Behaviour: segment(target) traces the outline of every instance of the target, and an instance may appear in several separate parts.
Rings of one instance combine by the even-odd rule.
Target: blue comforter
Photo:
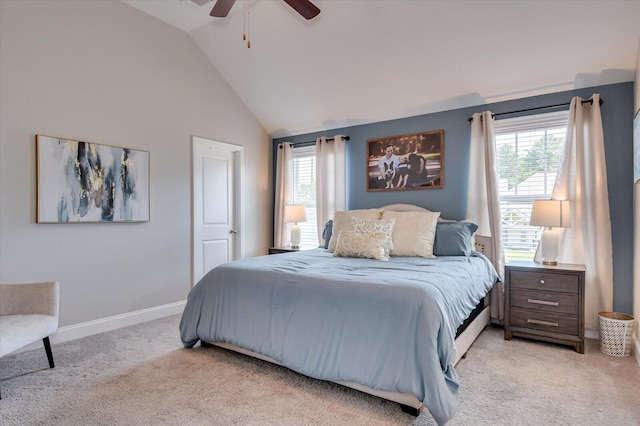
[[[392,257],[389,262],[364,259],[334,257],[323,249],[304,251],[245,259],[218,266],[205,275],[191,291],[180,324],[181,339],[185,347],[192,347],[199,340],[229,343],[270,357],[292,370],[319,379],[360,383],[374,389],[413,394],[425,405],[439,424],[444,424],[454,416],[459,404],[458,379],[453,366],[455,355],[455,331],[497,280],[495,269],[483,254],[428,259],[412,257]]]

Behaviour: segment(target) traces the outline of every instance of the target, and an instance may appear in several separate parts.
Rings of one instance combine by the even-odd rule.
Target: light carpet
[[[398,405],[334,384],[305,377],[282,367],[217,348],[182,349],[178,331],[179,315],[52,346],[57,368],[49,370],[43,349],[0,358],[1,378],[0,424],[7,425],[265,425],[436,425],[426,409],[417,417],[402,413]],[[601,354],[597,341],[588,340],[584,356],[567,347],[515,338],[504,342],[502,329],[488,327],[471,348],[467,356],[456,367],[461,383],[461,402],[459,411],[449,425],[640,425],[640,368],[632,357],[618,358]]]

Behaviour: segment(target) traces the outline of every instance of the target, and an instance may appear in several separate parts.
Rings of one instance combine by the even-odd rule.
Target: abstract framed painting
[[[37,168],[37,223],[120,222],[146,222],[150,220],[150,209],[149,205],[150,155],[148,151],[144,151],[42,135],[36,135]]]
[[[444,129],[417,133],[367,140],[367,191],[389,191],[443,188]]]

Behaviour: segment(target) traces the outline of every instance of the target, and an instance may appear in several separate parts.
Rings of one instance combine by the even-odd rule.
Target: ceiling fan
[[[320,9],[308,0],[283,0],[288,4],[302,16],[308,20],[313,18],[320,13]],[[217,17],[226,17],[236,0],[217,0],[216,3],[210,13],[210,16]]]

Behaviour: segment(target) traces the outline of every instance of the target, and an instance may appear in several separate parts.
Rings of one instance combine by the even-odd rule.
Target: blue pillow
[[[434,256],[469,256],[473,250],[472,241],[472,236],[479,226],[471,222],[451,221],[439,221],[436,227],[436,231],[433,252]]]
[[[324,226],[324,229],[322,235],[323,240],[325,249],[328,249],[328,246],[331,239],[332,234],[332,230],[333,220],[329,220]]]

